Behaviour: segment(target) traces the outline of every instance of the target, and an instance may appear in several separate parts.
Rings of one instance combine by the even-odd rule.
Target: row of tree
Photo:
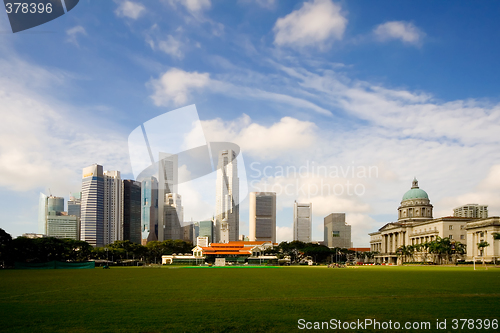
[[[308,243],[297,241],[288,242],[284,241],[277,246],[266,250],[265,254],[275,255],[280,259],[288,257],[292,263],[297,263],[309,257],[315,262],[319,263],[342,262],[364,260],[365,258],[370,259],[374,257],[379,252],[358,252],[344,248],[330,248],[324,245],[313,243]]]
[[[419,244],[402,246],[397,249],[397,255],[401,257],[406,262],[411,261],[415,261],[415,255],[419,254],[424,262],[430,261],[437,264],[447,263],[451,262],[455,263],[459,257],[466,253],[466,245],[457,241],[453,241],[448,238],[442,238],[438,236],[435,240],[428,242]],[[478,249],[482,250],[490,244],[484,241],[483,241],[477,244]],[[493,235],[494,239],[500,239],[500,233],[494,233]]]
[[[32,239],[24,237],[19,237],[12,239],[11,235],[0,228],[0,262],[5,266],[11,266],[15,261],[22,262],[46,262],[55,260],[59,261],[76,262],[81,262],[91,260],[123,261],[129,259],[135,259],[149,263],[161,263],[161,256],[176,253],[190,253],[193,247],[192,243],[181,240],[152,241],[145,246],[128,241],[117,241],[104,247],[92,247],[88,242],[70,239],[60,239],[51,237],[37,238]]]

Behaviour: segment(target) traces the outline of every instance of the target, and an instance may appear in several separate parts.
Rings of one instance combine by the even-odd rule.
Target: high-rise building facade
[[[293,234],[293,239],[298,241],[307,242],[305,243],[311,242],[312,222],[312,203],[297,203],[295,200],[294,207]]]
[[[123,186],[119,171],[106,171],[103,173],[104,183],[104,244],[106,245],[114,242],[114,241],[123,239]]]
[[[215,242],[222,243],[226,243],[230,241],[237,241],[239,234],[239,182],[237,165],[236,154],[233,150],[222,150],[219,154],[217,170],[216,191],[216,205]]]
[[[81,218],[81,226],[80,239],[87,242],[95,247],[100,247],[104,246],[104,185],[103,166],[95,164],[83,169],[82,178]]]
[[[168,197],[169,194],[177,193],[178,173],[178,156],[174,154],[160,153],[159,156],[158,181],[158,240],[163,241],[167,239],[179,239],[180,235],[180,223],[178,231],[176,227],[178,222],[182,222],[182,218],[178,216],[174,218],[172,213],[177,211],[177,207],[170,204],[170,200],[176,201],[174,197]],[[169,220],[165,220],[168,216]]]
[[[128,240],[134,243],[141,244],[141,183],[133,180],[123,180],[123,240]]]
[[[62,214],[58,215],[54,212],[50,212],[47,216],[47,230],[46,235],[50,237],[63,238],[67,238],[76,240],[80,240],[79,229],[79,219],[77,216],[63,215]]]
[[[199,237],[208,237],[208,243],[210,243],[214,242],[214,223],[211,219],[206,221],[202,221],[198,222],[199,227],[198,236]]]
[[[195,232],[195,226],[193,222],[185,222],[183,226],[182,227],[182,238],[184,241],[194,243],[196,239]]]
[[[150,177],[142,181],[141,190],[141,203],[142,245],[146,245],[150,241],[158,241],[158,180],[154,177]]]
[[[53,237],[53,235],[49,235],[48,224],[48,216],[60,216],[65,214],[64,209],[64,197],[47,196],[40,192],[39,203],[39,209],[38,224],[39,233]]]
[[[41,234],[45,234],[46,232],[46,219],[48,207],[47,206],[47,195],[40,193],[39,200],[38,222],[38,233]]]
[[[351,226],[345,222],[345,213],[333,213],[324,218],[324,245],[333,248],[352,248],[351,237]]]
[[[47,199],[47,212],[50,213],[50,212],[59,213],[64,212],[64,198],[62,197],[57,197],[50,195]]]
[[[276,242],[276,193],[272,192],[251,192],[249,198],[249,241],[270,241],[274,243]]]
[[[76,216],[81,219],[81,192],[76,192],[78,193],[72,193],[69,198],[68,205],[68,215],[72,216]]]
[[[182,239],[183,211],[181,199],[181,194],[173,193],[166,194],[165,202],[163,206],[163,228],[158,232],[163,235],[163,240],[173,239],[172,240],[178,239]]]
[[[454,217],[458,217],[479,218],[487,218],[488,216],[488,205],[468,204],[455,208],[454,209]]]

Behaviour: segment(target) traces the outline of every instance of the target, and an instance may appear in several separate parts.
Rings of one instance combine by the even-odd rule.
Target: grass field
[[[473,271],[471,267],[371,267],[332,269],[324,267],[242,268],[122,268],[79,270],[0,270],[0,331],[5,332],[260,332],[281,332],[298,331],[298,321],[301,317],[307,321],[328,321],[333,318],[343,321],[371,318],[381,321],[431,321],[434,326],[436,319],[471,318],[500,318],[500,268]]]

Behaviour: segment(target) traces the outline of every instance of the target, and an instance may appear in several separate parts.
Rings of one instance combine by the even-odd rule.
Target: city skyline
[[[66,233],[71,238],[84,240],[95,246],[99,246],[98,239],[102,236],[104,246],[118,240],[127,240],[144,245],[149,241],[156,240],[150,231],[153,227],[158,228],[158,220],[154,218],[158,209],[155,199],[163,192],[158,188],[156,178],[152,176],[140,182],[133,180],[120,180],[120,171],[102,171],[104,166],[93,165],[83,168],[82,192],[70,193],[67,208],[68,212],[64,212],[64,198],[40,193],[38,212],[38,234],[59,237]],[[231,193],[233,185],[228,182],[228,173],[238,175],[236,164],[230,165],[236,158],[236,154],[231,150],[224,150],[219,152],[218,176],[216,186],[226,189],[216,201],[223,203],[220,209],[224,209],[222,214],[215,212],[213,221],[185,222],[180,193],[165,193],[163,239],[178,239],[189,240],[196,246],[196,236],[213,238],[215,243],[225,243],[236,240],[229,240],[229,227],[228,218],[231,214],[239,220]],[[332,213],[324,218],[324,239],[315,239],[311,238],[312,216],[312,203],[299,203],[295,201],[292,225],[294,232],[293,240],[305,242],[318,242],[329,247],[340,247],[347,248],[355,246],[351,241],[351,227],[346,221],[346,213]],[[249,241],[276,241],[276,192],[251,192],[249,197],[250,201],[250,224]],[[418,181],[415,177],[410,190],[405,193],[398,209],[398,222],[412,223],[432,219],[432,208],[427,193],[420,189]],[[165,192],[177,188],[176,174],[177,156],[164,153],[163,158],[167,157],[169,164],[160,164],[159,173],[165,184]],[[453,217],[466,217],[478,219],[488,218],[488,205],[470,203],[453,208]],[[99,232],[99,226],[94,218],[100,214],[99,203],[99,178],[103,178],[101,202],[103,207],[102,232]],[[92,226],[85,226],[85,234],[80,234],[81,198],[85,197],[84,209],[86,218],[84,223]],[[200,228],[203,223],[209,223],[213,233],[194,232],[195,225]],[[105,213],[113,206],[118,207],[116,214]],[[115,238],[111,240],[105,229],[112,230]],[[60,225],[70,231],[59,231]],[[231,209],[225,207],[230,201]],[[234,187],[238,187],[238,176]],[[371,237],[378,232],[368,233]],[[186,235],[187,227],[192,229]],[[238,238],[244,237],[244,234],[239,234]],[[233,160],[229,161],[228,156],[232,156]],[[72,209],[73,214],[67,213]]]
[[[207,0],[197,8],[175,1],[154,2],[130,1],[80,4],[69,14],[24,33],[0,35],[0,111],[4,117],[1,127],[0,195],[3,199],[2,210],[13,218],[1,222],[0,226],[15,235],[36,230],[39,192],[68,193],[78,191],[81,167],[96,163],[121,172],[124,179],[135,179],[127,139],[132,131],[149,120],[181,107],[197,104],[204,140],[192,133],[175,138],[180,151],[213,142],[235,142],[243,151],[251,191],[273,191],[272,187],[292,190],[290,195],[277,195],[277,240],[292,239],[293,201],[313,203],[312,239],[322,239],[324,217],[333,211],[344,212],[353,230],[352,241],[358,246],[368,246],[366,235],[387,221],[396,221],[400,195],[415,176],[432,196],[435,216],[453,215],[453,208],[472,203],[487,205],[491,215],[500,215],[500,154],[497,149],[500,113],[497,90],[499,45],[491,43],[500,25],[495,14],[499,4],[489,2],[480,4],[444,2],[428,7],[415,3],[350,3],[330,1],[239,1],[225,5]],[[186,219],[203,220],[201,213],[215,210],[211,181],[206,182],[207,191],[193,195]],[[311,170],[302,177],[277,175],[280,167],[306,168],[307,164],[328,167],[328,177]],[[240,203],[240,234],[248,234],[248,199]],[[0,30],[11,31],[6,15],[0,16]],[[358,170],[379,170],[370,177],[358,177]],[[313,28],[311,21],[332,23]],[[41,31],[55,31],[50,34],[31,35]],[[330,167],[336,167],[339,173],[330,175]],[[327,191],[310,195],[317,188]]]

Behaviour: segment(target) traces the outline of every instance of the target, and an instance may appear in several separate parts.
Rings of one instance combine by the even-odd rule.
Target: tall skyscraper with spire
[[[142,245],[146,245],[150,241],[158,241],[158,180],[152,176],[142,181],[141,194],[141,222],[142,226],[141,230],[142,236]]]
[[[216,190],[216,211],[215,238],[216,242],[225,243],[238,240],[239,232],[239,181],[237,167],[236,153],[232,150],[224,150],[219,152],[217,171]]]
[[[158,184],[158,240],[163,241],[169,239],[181,239],[181,230],[183,215],[179,212],[182,212],[181,199],[177,192],[178,184],[178,158],[177,154],[159,153]]]

